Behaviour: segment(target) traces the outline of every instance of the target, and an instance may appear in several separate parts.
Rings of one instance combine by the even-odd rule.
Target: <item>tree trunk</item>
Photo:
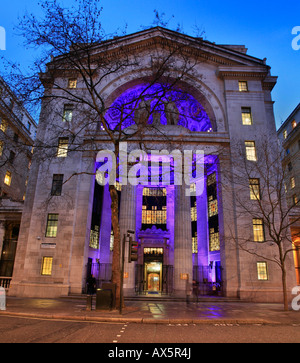
[[[279,247],[280,263],[282,274],[282,284],[283,298],[284,310],[287,311],[288,311],[288,303],[287,292],[286,275],[285,262],[283,256],[282,245],[280,242],[278,245]]]
[[[118,216],[118,194],[116,189],[114,185],[110,185],[109,188],[111,199],[111,207],[112,215],[111,217],[112,221],[112,225],[114,236],[113,261],[112,259],[112,283],[116,283],[116,307],[118,308],[120,306],[121,300],[120,302],[121,276],[120,256],[121,250],[119,221]]]

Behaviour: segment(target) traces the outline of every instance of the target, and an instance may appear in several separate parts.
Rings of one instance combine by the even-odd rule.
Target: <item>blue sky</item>
[[[170,22],[169,27],[175,28],[178,23],[183,27],[184,32],[190,35],[195,35],[195,26],[205,31],[204,38],[209,41],[221,44],[244,44],[248,49],[248,54],[260,58],[267,58],[267,64],[271,66],[272,75],[278,76],[278,82],[273,91],[274,108],[277,127],[287,118],[300,101],[300,50],[294,51],[291,45],[293,39],[292,30],[295,26],[300,26],[300,1],[267,1],[257,0],[245,1],[241,0],[237,1],[181,0],[103,0],[102,23],[107,32],[112,32],[118,27],[123,28],[127,23],[127,33],[141,30],[141,26],[151,25],[154,18],[154,9],[166,14],[166,20],[174,16]],[[0,0],[0,25],[6,29],[6,50],[0,53],[10,60],[18,62],[23,67],[27,67],[32,59],[32,53],[22,47],[22,39],[15,34],[14,27],[26,9],[30,12],[38,14],[37,0]],[[72,4],[74,0],[63,0],[64,5]]]

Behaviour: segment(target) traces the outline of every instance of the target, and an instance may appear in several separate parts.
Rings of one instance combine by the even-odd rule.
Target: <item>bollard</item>
[[[6,311],[6,292],[4,288],[2,287],[0,287],[0,310],[4,311],[5,309]]]
[[[92,295],[87,295],[87,297],[86,310],[91,311],[92,309]]]

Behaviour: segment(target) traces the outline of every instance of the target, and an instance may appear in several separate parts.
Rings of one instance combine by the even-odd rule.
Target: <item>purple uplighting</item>
[[[136,123],[136,119],[148,117],[148,124],[175,125],[179,125],[195,132],[212,132],[212,127],[211,122],[202,105],[191,95],[185,92],[178,90],[170,90],[168,86],[160,84],[149,85],[144,84],[135,86],[127,90],[118,97],[112,104],[107,113],[106,118],[112,129],[116,129],[122,122],[122,128],[126,128]]]

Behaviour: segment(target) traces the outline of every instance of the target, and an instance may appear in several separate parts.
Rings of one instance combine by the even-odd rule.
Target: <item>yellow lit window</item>
[[[41,275],[51,276],[52,272],[53,257],[43,257],[41,271]]]
[[[254,241],[257,242],[264,242],[265,240],[264,231],[263,220],[261,219],[253,219],[253,229]]]
[[[267,265],[267,263],[265,262],[257,262],[257,270],[258,280],[268,280]]]
[[[283,133],[284,140],[285,139],[287,138],[287,130],[284,130]]]
[[[57,154],[57,157],[67,157],[68,151],[68,145],[69,141],[68,138],[59,138]]]
[[[247,92],[248,90],[248,86],[247,81],[239,81],[239,91],[242,92]]]
[[[290,180],[290,183],[291,189],[295,188],[295,179],[293,176]]]
[[[2,156],[3,152],[4,144],[1,140],[0,142],[0,156]]]
[[[77,79],[71,78],[73,79],[69,79],[68,82],[68,88],[72,89],[76,89],[77,87]]]
[[[242,110],[242,121],[243,125],[252,125],[252,119],[251,108],[249,108],[243,107]]]
[[[255,146],[255,142],[253,141],[245,141],[246,152],[246,156],[247,160],[252,161],[257,161],[256,150]]]
[[[0,130],[5,133],[7,129],[7,121],[3,119],[2,120],[0,126]]]
[[[9,186],[11,185],[11,182],[12,176],[10,171],[7,171],[4,179],[4,183]]]
[[[259,179],[255,178],[251,178],[250,180],[249,178],[250,194],[250,199],[253,200],[259,200],[260,198],[260,186]]]

